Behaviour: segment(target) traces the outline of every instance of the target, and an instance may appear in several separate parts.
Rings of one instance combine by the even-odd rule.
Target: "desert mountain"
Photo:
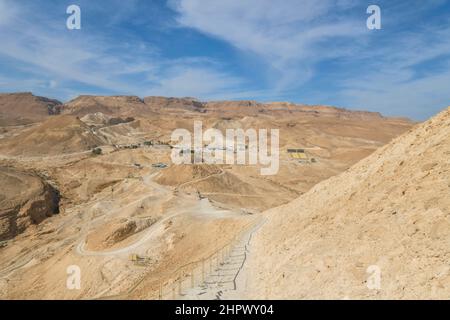
[[[0,94],[0,126],[9,125],[18,125],[27,124],[44,120],[50,116],[59,114],[61,112],[62,104],[56,100],[43,97],[35,96],[31,93],[9,93],[7,94]]]
[[[51,115],[56,115],[61,113],[74,115],[82,117],[92,114],[102,114],[106,116],[150,116],[160,113],[182,112],[207,113],[225,116],[244,116],[289,114],[294,115],[327,116],[351,119],[361,118],[366,119],[372,119],[383,118],[378,112],[352,111],[341,108],[326,106],[314,106],[284,102],[276,102],[262,103],[254,101],[216,101],[202,102],[194,98],[183,98],[150,96],[143,99],[136,96],[104,96],[82,95],[64,104],[54,99],[36,96],[31,93],[9,93],[0,95],[0,126],[26,124],[44,120]]]
[[[430,120],[402,135],[343,173],[318,184],[301,197],[288,204],[265,212],[267,220],[255,237],[250,262],[247,267],[248,289],[252,298],[300,299],[305,298],[398,298],[405,299],[436,298],[447,299],[450,293],[449,241],[450,235],[450,108]],[[381,277],[380,287],[373,290],[369,277],[378,270]]]
[[[82,117],[90,114],[101,113],[107,116],[124,116],[147,115],[151,114],[151,110],[145,105],[143,100],[135,96],[94,96],[82,95],[66,103],[64,107],[64,114],[70,114]]]
[[[325,116],[347,119],[357,119],[372,120],[383,119],[382,115],[376,112],[358,111],[351,111],[343,108],[339,108],[330,106],[312,105],[297,104],[288,102],[276,102],[262,103],[254,101],[247,101],[211,101],[205,103],[205,112],[214,113],[221,113],[229,116],[236,115],[246,116],[265,115],[270,115],[285,116],[290,115],[294,117],[304,116],[327,117]]]
[[[0,141],[0,150],[2,154],[15,155],[40,156],[53,155],[86,151],[92,148],[103,144],[103,140],[98,136],[84,123],[74,116],[60,115],[49,119],[37,126],[26,130],[16,136],[6,138]]]
[[[215,101],[203,102],[193,98],[181,98],[171,97],[149,96],[142,99],[136,96],[94,96],[82,95],[64,104],[64,113],[83,117],[90,114],[101,113],[108,116],[146,116],[158,114],[183,113],[199,114],[203,113],[207,113],[213,116],[233,117],[256,116],[268,116],[273,115],[284,116],[331,117],[345,119],[352,119],[375,120],[385,119],[382,115],[376,112],[356,111],[329,106],[296,104],[288,102],[274,102],[264,103],[244,100],[240,101]],[[409,121],[406,119],[398,119],[404,121]]]
[[[34,174],[22,171],[12,168],[0,167],[0,179],[2,186],[0,193],[0,240],[5,240],[13,237],[22,232],[30,226],[38,223],[58,212],[59,194],[57,190]]]
[[[181,110],[202,112],[204,110],[205,104],[193,98],[171,98],[155,96],[151,96],[149,97],[145,97],[144,100],[145,104],[149,106],[152,110],[159,111],[172,111]]]
[[[341,108],[327,106],[298,104],[287,102],[273,102],[265,103],[249,100],[223,101],[216,101],[202,102],[193,98],[177,98],[155,97],[145,97],[144,101],[152,110],[159,111],[190,111],[235,117],[238,116],[275,115],[291,115],[295,116],[299,115],[312,116],[327,116],[351,119],[383,119],[382,115],[376,112],[358,111],[352,111]]]

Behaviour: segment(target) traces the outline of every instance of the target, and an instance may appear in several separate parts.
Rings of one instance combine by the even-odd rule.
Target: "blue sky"
[[[196,97],[203,100],[244,99],[263,101],[288,101],[300,103],[333,105],[353,109],[378,111],[386,115],[407,116],[420,121],[427,118],[450,104],[450,0],[365,1],[359,0],[156,0],[81,0],[0,0],[0,92],[28,91],[66,101],[80,94],[112,95],[117,94],[180,96]],[[66,25],[66,9],[71,3],[81,7],[81,30],[67,30]],[[372,4],[380,5],[382,17],[382,30],[367,30],[367,7]]]

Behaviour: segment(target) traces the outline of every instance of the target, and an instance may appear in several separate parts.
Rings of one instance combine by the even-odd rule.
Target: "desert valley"
[[[65,103],[27,93],[0,94],[0,299],[119,299],[336,298],[443,298],[450,294],[450,268],[447,263],[450,226],[450,110],[446,109],[426,123],[415,123],[405,118],[392,118],[376,113],[321,106],[303,105],[284,102],[260,103],[253,101],[200,101],[194,98],[114,96],[80,96]],[[178,128],[192,130],[195,121],[202,121],[204,127],[218,129],[279,129],[279,170],[276,175],[260,175],[260,165],[218,164],[173,164],[171,133]],[[367,267],[378,265],[382,273],[382,289],[370,290],[367,286]],[[74,266],[81,274],[79,287],[71,289],[68,279]]]

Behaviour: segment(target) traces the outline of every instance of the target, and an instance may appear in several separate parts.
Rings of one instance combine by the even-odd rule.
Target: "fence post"
[[[175,285],[173,282],[172,287],[172,299],[175,300],[176,298],[175,289]]]
[[[159,291],[159,300],[162,300],[162,296],[163,288],[162,282],[160,282]]]
[[[202,259],[202,282],[206,281],[205,280],[205,261],[206,260]]]

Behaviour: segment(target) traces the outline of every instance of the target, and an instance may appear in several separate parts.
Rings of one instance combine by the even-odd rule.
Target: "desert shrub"
[[[102,149],[100,148],[96,148],[92,149],[92,154],[97,155],[101,155],[102,153]]]

